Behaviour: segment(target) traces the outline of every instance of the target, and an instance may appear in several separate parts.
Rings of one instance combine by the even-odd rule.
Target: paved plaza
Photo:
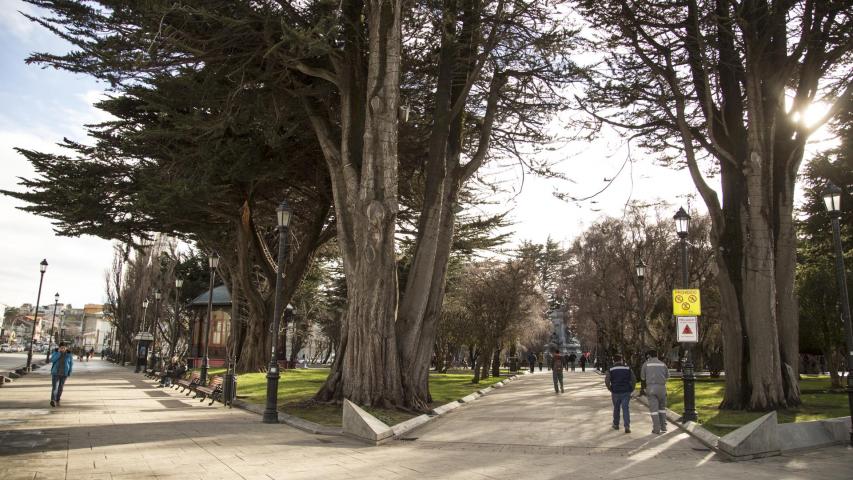
[[[743,463],[724,463],[702,445],[673,427],[665,436],[650,435],[651,424],[641,405],[633,403],[632,434],[611,430],[609,398],[598,374],[566,374],[566,394],[554,395],[548,372],[526,376],[407,434],[404,439],[375,448],[344,437],[312,435],[285,425],[264,425],[257,414],[194,401],[175,390],[154,388],[154,383],[127,369],[94,359],[88,363],[77,361],[59,409],[49,407],[49,375],[45,368],[0,389],[0,479],[314,479],[399,479],[416,478],[489,479],[550,478],[615,479],[639,478],[660,479],[853,479],[853,448],[839,447]]]

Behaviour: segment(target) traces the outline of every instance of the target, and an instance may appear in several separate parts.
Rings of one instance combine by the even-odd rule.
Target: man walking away
[[[550,356],[552,375],[554,385],[555,393],[564,393],[563,382],[563,360],[559,350],[555,348],[552,355]],[[559,391],[558,388],[558,382],[559,384]]]
[[[605,378],[605,385],[611,392],[611,396],[614,409],[613,412],[613,423],[612,428],[617,431],[619,428],[620,408],[622,413],[624,428],[626,434],[631,432],[630,427],[630,413],[629,408],[630,396],[634,389],[636,382],[636,378],[633,372],[623,363],[621,355],[614,355],[614,364],[609,370]]]
[[[64,343],[60,343],[58,351],[53,352],[51,359],[52,388],[50,405],[54,407],[60,406],[60,401],[66,379],[71,375],[73,364],[73,356],[71,352],[68,352]]]
[[[568,360],[569,362],[571,367],[571,371],[574,372],[575,370],[575,363],[577,359],[577,355],[573,352],[568,356]]]
[[[666,417],[666,384],[669,377],[669,372],[667,367],[658,357],[657,350],[650,350],[648,353],[648,358],[641,368],[641,379],[645,381],[650,414],[653,422],[653,429],[652,433],[657,434],[665,433],[667,430]]]
[[[581,354],[579,363],[583,373],[585,373],[585,366],[586,368],[587,359],[586,354],[582,353]]]
[[[534,373],[534,371],[536,363],[536,356],[532,351],[528,351],[527,356],[527,360],[529,365],[530,373]]]
[[[544,359],[544,353],[542,352],[541,351],[538,355],[537,360],[538,364],[538,368],[540,372],[542,371]]]

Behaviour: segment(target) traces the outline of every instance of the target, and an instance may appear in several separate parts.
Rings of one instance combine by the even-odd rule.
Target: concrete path
[[[635,433],[628,435],[610,430],[608,401],[597,375],[567,376],[567,394],[555,396],[547,374],[524,377],[409,434],[408,439],[372,448],[346,438],[310,435],[284,425],[263,425],[256,414],[198,403],[173,390],[154,388],[152,382],[127,369],[93,359],[89,364],[76,362],[74,375],[67,384],[61,409],[49,407],[49,375],[40,370],[0,389],[0,479],[289,479],[440,479],[597,478],[726,479],[848,479],[853,477],[853,449],[837,447],[807,454],[736,464],[718,462],[713,455],[684,435],[673,431],[664,437],[652,437],[644,431],[650,429],[637,404],[633,418]]]
[[[481,450],[492,446],[513,450],[518,446],[529,452],[572,454],[587,454],[649,458],[653,457],[691,459],[696,461],[713,460],[714,455],[708,448],[671,424],[666,435],[651,434],[652,425],[648,410],[639,403],[631,402],[631,433],[627,435],[621,427],[619,431],[612,430],[612,402],[603,382],[603,377],[591,372],[564,374],[565,393],[555,394],[550,372],[537,372],[479,399],[464,409],[455,411],[425,427],[415,434],[419,442],[442,445],[449,444],[456,448],[467,448],[472,445]]]

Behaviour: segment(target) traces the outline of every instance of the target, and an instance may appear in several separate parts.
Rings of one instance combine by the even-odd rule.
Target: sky
[[[549,237],[566,244],[602,216],[622,216],[626,202],[633,200],[650,203],[663,201],[674,205],[673,211],[690,201],[694,209],[704,211],[688,173],[657,166],[642,151],[632,150],[632,159],[618,175],[628,153],[618,136],[611,135],[597,142],[567,145],[546,154],[571,182],[543,179],[524,174],[519,166],[490,167],[491,178],[500,178],[506,191],[495,198],[496,206],[476,208],[466,213],[474,214],[510,210],[516,242],[526,239],[541,243]],[[2,0],[0,11],[0,122],[0,189],[19,190],[17,177],[33,177],[33,167],[13,149],[17,147],[50,152],[62,152],[56,145],[64,137],[85,142],[84,125],[104,121],[107,117],[92,106],[106,87],[85,76],[25,64],[24,60],[32,51],[67,52],[68,44],[22,17],[17,11],[35,13],[36,9],[18,0]],[[17,210],[24,202],[0,195],[0,237],[3,243],[0,258],[0,306],[35,303],[39,282],[39,261],[47,259],[49,266],[44,278],[41,304],[51,303],[54,293],[60,293],[60,302],[80,306],[86,303],[102,303],[104,296],[104,272],[111,263],[112,247],[109,241],[89,236],[71,238],[55,235],[50,220]],[[593,200],[571,204],[554,197],[553,192],[558,190],[579,198],[588,196],[604,188],[608,183],[612,184]],[[825,141],[819,140],[808,151],[826,147]],[[709,179],[711,186],[718,188],[717,179]],[[815,135],[825,139],[827,134]]]

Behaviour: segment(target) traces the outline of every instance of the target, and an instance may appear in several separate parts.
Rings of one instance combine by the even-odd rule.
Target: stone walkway
[[[68,381],[61,409],[49,407],[49,377],[45,368],[0,389],[0,479],[311,479],[317,478],[416,479],[620,478],[705,479],[848,479],[853,477],[853,449],[836,447],[805,454],[736,464],[719,462],[711,452],[675,429],[662,438],[649,435],[650,423],[639,405],[634,405],[632,435],[614,431],[609,428],[610,403],[597,374],[567,374],[566,394],[554,395],[548,373],[526,376],[409,434],[406,439],[374,448],[343,437],[311,435],[284,425],[264,425],[256,414],[195,402],[174,390],[152,388],[154,383],[125,368],[94,360],[75,364],[74,376]]]

